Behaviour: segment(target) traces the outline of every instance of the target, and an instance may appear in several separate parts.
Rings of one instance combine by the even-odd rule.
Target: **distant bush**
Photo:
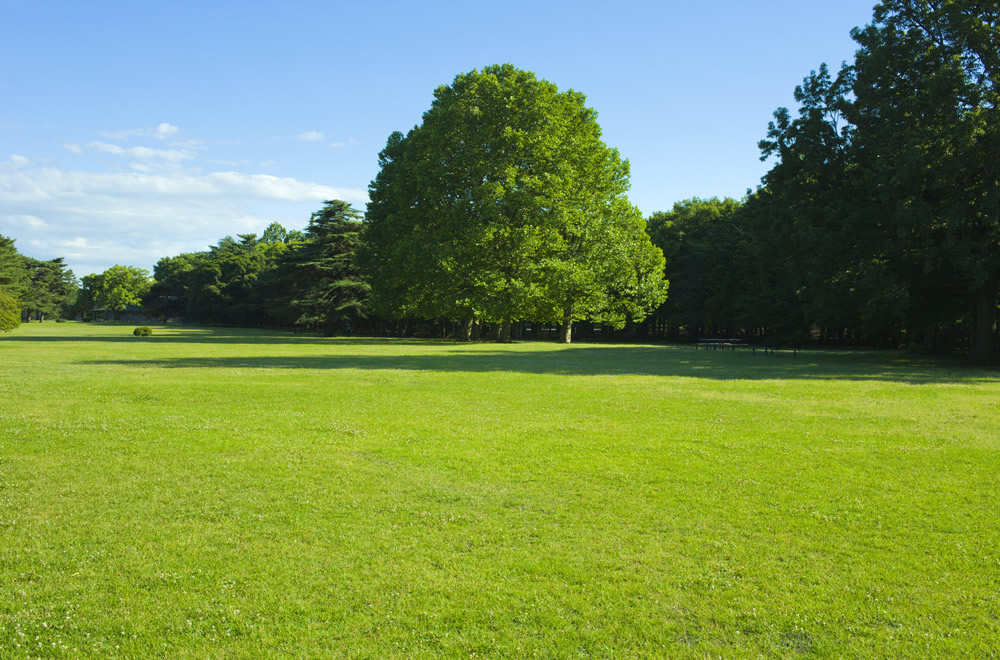
[[[152,335],[152,329],[147,326],[142,326],[134,329],[133,334],[138,337],[147,337]]]
[[[0,290],[0,331],[4,332],[8,332],[18,327],[21,320],[21,305],[19,301],[6,293]]]

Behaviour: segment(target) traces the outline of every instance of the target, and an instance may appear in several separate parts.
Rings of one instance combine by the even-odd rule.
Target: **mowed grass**
[[[516,344],[506,346],[388,339],[326,339],[263,331],[156,326],[150,339],[132,337],[132,325],[30,324],[0,338],[0,657],[352,657],[501,656],[509,657],[992,656],[1000,638],[1000,378],[997,373],[884,353],[818,352],[766,356],[669,346]]]

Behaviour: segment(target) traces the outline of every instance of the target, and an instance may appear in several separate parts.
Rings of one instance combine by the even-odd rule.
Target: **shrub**
[[[0,290],[0,331],[4,332],[8,332],[18,327],[21,320],[21,306],[18,300]]]
[[[152,329],[147,326],[142,326],[134,329],[133,334],[138,337],[147,337],[152,335]]]

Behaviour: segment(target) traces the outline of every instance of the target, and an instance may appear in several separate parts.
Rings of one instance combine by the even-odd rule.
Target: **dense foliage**
[[[724,331],[883,346],[908,345],[938,352],[967,344],[975,362],[986,363],[996,355],[998,299],[1000,288],[1000,92],[1000,30],[997,7],[971,1],[887,0],[876,7],[872,24],[852,33],[859,46],[855,62],[833,77],[825,65],[810,74],[794,92],[799,105],[797,116],[780,107],[761,146],[763,157],[775,159],[760,188],[741,204],[693,200],[649,219],[651,233],[667,255],[673,297],[655,317],[695,334]]]
[[[43,321],[47,318],[60,318],[65,314],[67,307],[73,303],[77,293],[77,280],[61,258],[46,261],[31,258],[19,253],[14,245],[14,239],[0,235],[0,293],[5,294],[7,300],[4,304],[6,309],[5,315],[10,315],[15,301],[18,307],[17,319]]]
[[[19,301],[8,294],[0,290],[0,332],[9,332],[18,327],[21,321],[21,305]]]
[[[329,333],[352,331],[354,322],[367,316],[365,302],[368,285],[355,270],[354,256],[363,228],[358,212],[346,202],[335,199],[313,214],[306,232],[288,230],[273,222],[259,238],[254,234],[240,234],[237,240],[227,236],[205,252],[187,253],[161,259],[154,269],[155,282],[144,299],[146,312],[165,319],[181,319],[190,322],[251,327],[300,325]]]
[[[474,320],[499,324],[502,340],[508,339],[512,321],[523,319],[562,323],[566,342],[572,322],[586,317],[620,327],[628,316],[640,318],[664,299],[663,256],[650,242],[641,215],[625,197],[629,184],[629,164],[603,143],[595,112],[585,105],[585,96],[572,90],[559,92],[556,86],[507,64],[459,75],[451,86],[439,87],[422,123],[405,135],[393,133],[380,157],[381,171],[371,185],[365,244],[359,256],[370,278],[375,307],[386,316],[464,319],[466,338]]]
[[[297,293],[291,307],[300,313],[295,323],[323,330],[328,334],[353,332],[353,323],[367,316],[367,299],[370,286],[355,268],[355,253],[361,243],[363,225],[360,221],[361,215],[349,203],[339,200],[331,200],[319,211],[312,215],[306,231],[306,240],[299,244],[286,261],[278,281],[294,286]]]

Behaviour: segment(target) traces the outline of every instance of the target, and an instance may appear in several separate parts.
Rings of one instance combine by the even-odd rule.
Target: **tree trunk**
[[[501,322],[498,327],[497,340],[500,343],[511,343],[511,322],[509,319]]]
[[[567,344],[571,343],[572,337],[572,310],[568,307],[564,309],[563,321],[560,327],[559,343]]]
[[[473,320],[471,317],[464,320],[461,325],[460,330],[460,340],[464,342],[468,342],[472,340]]]
[[[973,331],[973,345],[970,357],[973,363],[981,366],[989,364],[994,358],[996,346],[997,312],[998,296],[1000,292],[1000,276],[994,276],[975,294],[975,325]]]

